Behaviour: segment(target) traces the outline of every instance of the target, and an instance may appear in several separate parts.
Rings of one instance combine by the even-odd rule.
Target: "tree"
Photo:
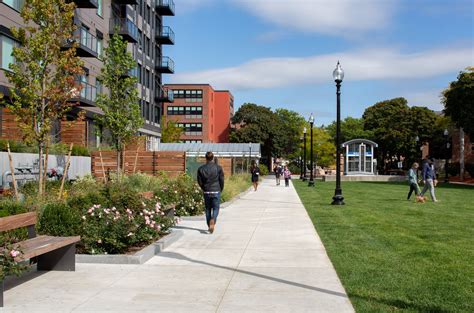
[[[332,136],[322,127],[314,127],[313,130],[313,153],[315,164],[322,167],[327,167],[331,166],[335,164],[335,158],[336,148]],[[306,154],[308,159],[308,163],[310,163],[310,149],[311,147],[310,128],[306,137]]]
[[[451,118],[458,128],[463,128],[465,132],[469,134],[471,138],[474,138],[474,67],[469,67],[466,71],[462,72],[458,75],[457,80],[450,83],[448,88],[443,93],[443,100],[445,108],[444,113]]]
[[[282,128],[278,131],[282,134],[277,138],[279,148],[281,146],[281,157],[290,158],[290,159],[296,157],[300,148],[300,138],[304,127],[308,124],[304,117],[297,112],[285,109],[276,109],[275,112],[277,119],[278,126]]]
[[[136,135],[139,128],[144,124],[140,112],[138,93],[136,85],[138,79],[134,76],[129,74],[132,69],[136,67],[136,63],[132,56],[127,50],[127,43],[119,34],[114,34],[110,39],[105,50],[104,65],[98,78],[101,82],[108,90],[107,94],[99,94],[96,101],[98,107],[105,113],[96,118],[110,133],[114,147],[117,152],[117,174],[120,178],[121,166],[121,156],[125,145],[132,137]]]
[[[373,131],[364,128],[364,120],[361,118],[346,117],[345,119],[341,121],[340,127],[341,129],[340,134],[341,138],[340,139],[341,143],[354,139],[367,139],[372,140],[374,136]],[[335,121],[326,127],[326,129],[330,136],[334,139],[334,144],[336,140],[336,123]]]
[[[373,132],[373,140],[379,145],[378,162],[379,166],[392,167],[392,160],[398,162],[402,157],[405,158],[405,167],[408,167],[411,162],[419,158],[419,149],[415,139],[417,135],[420,140],[419,144],[432,141],[438,130],[439,125],[438,120],[440,117],[433,111],[425,107],[409,107],[405,98],[396,98],[395,99],[387,100],[380,102],[366,109],[363,115],[364,130],[368,130]]]
[[[237,128],[232,130],[230,134],[230,141],[238,143],[250,143],[248,142],[259,143],[262,145],[262,154],[270,166],[271,157],[280,153],[281,148],[275,144],[275,140],[278,138],[281,127],[276,122],[275,116],[271,109],[263,106],[259,106],[252,103],[244,103],[238,110],[232,119],[232,123],[238,125]]]
[[[43,156],[49,141],[53,122],[62,118],[72,105],[69,101],[81,87],[74,77],[83,73],[81,59],[76,56],[76,45],[69,49],[62,49],[65,43],[72,40],[72,35],[75,27],[73,21],[75,4],[64,0],[31,0],[26,2],[20,13],[26,27],[18,29],[13,28],[12,33],[19,43],[13,50],[14,63],[9,65],[10,72],[6,70],[5,74],[13,86],[11,90],[11,103],[6,104],[16,117],[25,141],[38,146],[39,154],[39,170],[38,195],[43,195],[43,171],[47,170],[43,160]]]
[[[184,129],[182,127],[178,127],[175,121],[171,120],[167,120],[164,115],[161,124],[162,125],[161,132],[161,142],[164,143],[168,143],[179,142],[180,140],[181,135],[184,133]]]

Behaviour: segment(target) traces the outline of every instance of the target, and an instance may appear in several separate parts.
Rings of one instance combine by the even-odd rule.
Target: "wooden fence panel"
[[[19,127],[14,115],[11,112],[11,111],[6,108],[2,108],[1,117],[1,124],[0,122],[1,127],[0,134],[2,139],[13,140],[21,141],[22,139],[22,133]]]
[[[87,127],[86,121],[61,121],[61,142],[68,144],[72,143],[76,146],[86,146],[87,142],[87,131],[86,127]]]

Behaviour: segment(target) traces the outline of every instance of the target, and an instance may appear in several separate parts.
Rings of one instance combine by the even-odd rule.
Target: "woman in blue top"
[[[410,186],[410,190],[407,197],[407,200],[409,200],[414,190],[416,192],[416,196],[420,196],[420,189],[417,182],[417,170],[419,166],[419,164],[415,162],[410,169],[408,174],[408,178]]]

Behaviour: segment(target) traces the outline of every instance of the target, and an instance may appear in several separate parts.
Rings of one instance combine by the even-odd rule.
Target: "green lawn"
[[[398,183],[343,182],[342,188],[346,206],[330,206],[336,183],[324,183],[316,182],[316,188],[307,187],[307,184],[295,179],[294,184],[327,250],[329,256],[357,312],[474,312],[474,188],[470,187],[449,185],[437,187],[436,193],[439,203],[428,202],[421,204],[406,200],[409,185]]]

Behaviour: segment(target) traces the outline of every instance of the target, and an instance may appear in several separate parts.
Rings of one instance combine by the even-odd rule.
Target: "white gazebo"
[[[353,139],[342,144],[342,146],[345,150],[344,175],[375,175],[376,171],[376,160],[374,154],[374,149],[379,145],[372,141],[365,139]]]

